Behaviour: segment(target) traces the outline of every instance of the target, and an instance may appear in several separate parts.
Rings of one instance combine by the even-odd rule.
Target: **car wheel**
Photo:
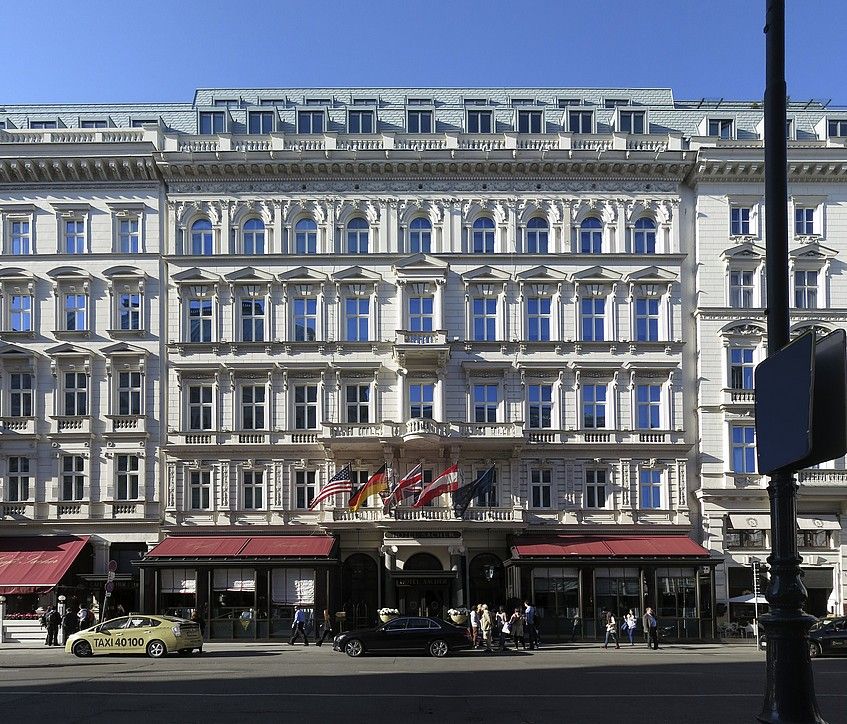
[[[351,639],[344,645],[344,650],[347,655],[351,657],[360,657],[364,652],[364,647],[361,641],[357,639]]]
[[[430,655],[437,658],[444,658],[449,652],[449,647],[446,641],[440,639],[436,639],[429,644],[428,650]]]
[[[164,643],[159,640],[152,640],[147,644],[146,651],[147,655],[152,658],[159,658],[163,656],[167,653],[167,649]]]
[[[73,654],[78,657],[83,658],[89,657],[93,655],[93,651],[91,646],[89,642],[83,640],[75,643],[72,649]]]
[[[809,647],[809,653],[811,658],[817,658],[822,656],[822,649],[820,644],[814,642],[810,642]]]

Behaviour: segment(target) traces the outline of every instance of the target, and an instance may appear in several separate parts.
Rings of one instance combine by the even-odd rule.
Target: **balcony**
[[[50,501],[49,505],[53,511],[51,517],[64,520],[81,520],[90,518],[90,509],[91,503],[88,501]]]
[[[91,436],[92,432],[92,417],[87,416],[55,416],[51,417],[51,429],[50,434],[53,436],[61,436],[65,437],[76,436]]]
[[[171,430],[168,434],[168,443],[173,446],[199,447],[224,446],[230,447],[239,446],[298,445],[315,445],[320,443],[321,433],[313,430],[299,431],[255,431],[251,430],[241,431],[218,430],[198,431],[177,431]]]
[[[145,519],[145,503],[142,501],[126,501],[112,500],[107,502],[107,514],[112,519]]]
[[[804,486],[823,487],[847,487],[847,470],[806,469],[798,472],[798,483]]]
[[[146,435],[146,418],[142,415],[115,415],[107,417],[110,419],[110,429],[106,434],[117,435]]]
[[[753,389],[743,389],[725,388],[722,392],[724,406],[733,405],[752,406],[755,401],[755,394]]]
[[[398,507],[385,514],[381,508],[369,508],[361,509],[355,513],[345,508],[339,508],[322,511],[321,522],[332,523],[390,522],[395,521],[405,522],[422,521],[447,521],[455,524],[462,523],[506,523],[511,524],[524,522],[524,510],[520,508],[508,507],[477,508],[469,507],[462,519],[456,519],[452,507],[441,507],[426,507],[420,508]]]
[[[0,435],[5,438],[30,438],[36,436],[36,419],[33,417],[0,417]]]
[[[432,331],[420,331],[396,330],[396,334],[394,346],[394,355],[400,365],[404,367],[412,366],[417,367],[444,367],[449,359],[450,353],[450,347],[447,337],[447,332],[442,330]]]
[[[0,504],[0,520],[4,519],[13,520],[30,520],[35,518],[35,503],[31,500],[25,501],[7,501]]]
[[[528,429],[523,431],[524,440],[530,444],[561,444],[565,443],[591,445],[632,445],[636,446],[653,445],[680,445],[685,443],[684,433],[680,430],[607,430],[600,429],[563,430]]]

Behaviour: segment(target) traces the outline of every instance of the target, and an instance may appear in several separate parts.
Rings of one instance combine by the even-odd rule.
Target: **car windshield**
[[[108,621],[100,625],[98,629],[99,632],[104,633],[126,627],[129,619],[124,617]]]
[[[399,619],[388,622],[383,627],[383,631],[390,631],[403,630],[407,628],[408,619]]]

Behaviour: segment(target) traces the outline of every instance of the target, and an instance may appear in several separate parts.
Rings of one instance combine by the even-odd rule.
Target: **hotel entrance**
[[[394,571],[390,574],[396,589],[397,607],[401,614],[427,616],[442,619],[447,618],[447,612],[453,605],[453,598],[457,572],[444,570],[438,558],[430,553],[416,553],[408,558],[402,571]]]

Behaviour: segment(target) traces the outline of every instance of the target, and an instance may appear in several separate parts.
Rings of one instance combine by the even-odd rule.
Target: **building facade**
[[[669,89],[362,89],[198,90],[191,105],[8,107],[0,115],[3,359],[2,511],[0,534],[10,552],[24,536],[88,535],[94,561],[80,578],[99,597],[107,561],[125,557],[118,569],[144,609],[183,614],[203,610],[216,637],[263,637],[286,634],[293,603],[344,612],[351,623],[370,622],[380,607],[444,615],[450,606],[535,600],[550,635],[593,634],[602,609],[657,608],[670,636],[712,638],[730,597],[749,589],[750,555],[763,554],[768,496],[752,459],[752,366],[763,356],[761,114],[753,105],[675,101]],[[821,107],[792,108],[791,155],[797,158],[797,244],[792,272],[800,326],[840,327],[837,264],[840,173],[847,123]],[[354,513],[343,493],[312,507],[316,492],[346,465],[357,488],[384,466],[394,482],[419,465],[424,485],[454,465],[466,484],[493,469],[494,485],[457,518],[448,493],[418,509],[409,498],[387,509],[376,495]],[[812,578],[829,569],[828,606],[841,606],[842,461],[827,470],[804,471],[801,529]],[[5,576],[0,582],[18,597],[51,590]]]

